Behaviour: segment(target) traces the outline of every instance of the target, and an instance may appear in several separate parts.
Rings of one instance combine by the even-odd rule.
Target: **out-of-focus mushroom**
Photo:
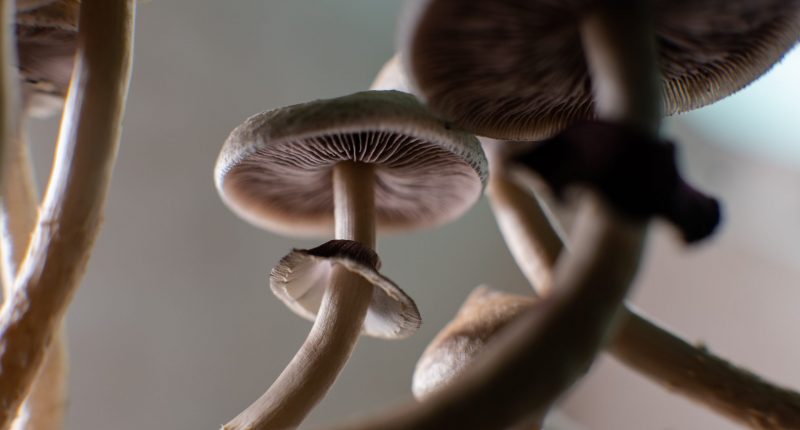
[[[224,201],[239,215],[257,225],[283,233],[304,234],[329,234],[333,228],[337,241],[311,251],[290,253],[273,273],[271,284],[277,295],[305,318],[316,316],[314,325],[301,350],[265,394],[227,425],[225,429],[259,429],[296,427],[330,387],[351,353],[366,317],[365,333],[382,337],[405,337],[415,330],[420,320],[412,303],[397,287],[376,273],[375,231],[405,230],[435,226],[457,218],[479,199],[487,173],[486,160],[475,137],[452,127],[433,116],[411,95],[393,91],[370,91],[339,98],[292,106],[256,115],[234,130],[222,150],[216,168],[216,184]],[[317,280],[327,282],[326,288],[308,288]]]
[[[800,394],[775,385],[744,369],[737,367],[706,349],[687,342],[626,305],[621,312],[619,330],[609,343],[609,351],[625,364],[668,389],[691,398],[700,403],[747,426],[758,429],[777,429],[800,428]],[[567,251],[556,221],[534,195],[505,174],[508,170],[501,165],[509,150],[509,145],[496,142],[483,141],[484,147],[491,163],[491,173],[487,193],[499,227],[516,262],[538,295],[545,297],[550,293],[557,259]],[[509,300],[517,300],[520,305],[518,313],[530,308],[530,298],[506,295]]]
[[[0,368],[0,428],[6,428],[17,412],[40,368],[47,346],[62,323],[64,313],[79,284],[91,253],[92,245],[98,232],[106,195],[118,148],[121,124],[130,75],[134,6],[134,0],[83,0],[80,10],[81,27],[77,39],[75,78],[71,82],[52,172],[41,208],[41,214],[22,265],[17,272],[13,294],[5,303],[0,314]]]
[[[416,0],[409,3],[408,19],[401,27],[400,46],[412,85],[434,112],[479,135],[511,140],[535,140],[551,136],[577,120],[588,120],[598,115],[591,87],[612,90],[614,79],[639,79],[612,61],[603,45],[614,32],[636,43],[655,43],[661,79],[647,72],[647,79],[663,97],[663,103],[630,106],[652,116],[654,110],[672,114],[703,106],[725,97],[750,83],[775,64],[799,40],[800,4],[797,0],[728,1],[722,0],[654,0],[639,2],[647,8],[638,15],[627,2],[581,0],[566,2],[515,0]],[[594,63],[601,61],[619,73],[612,81],[596,74]],[[625,66],[640,67],[640,72],[650,68],[641,56]],[[647,21],[652,21],[652,36],[641,32]],[[620,18],[609,21],[615,8]]]

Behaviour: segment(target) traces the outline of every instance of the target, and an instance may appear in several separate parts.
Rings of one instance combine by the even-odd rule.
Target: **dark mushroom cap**
[[[270,277],[270,286],[273,293],[285,303],[292,311],[309,320],[314,321],[321,304],[325,289],[330,282],[333,266],[340,265],[362,277],[373,285],[373,296],[364,323],[363,332],[371,336],[391,339],[404,338],[414,333],[420,327],[421,319],[415,303],[398,286],[378,272],[381,262],[375,251],[359,242],[344,240],[332,240],[314,249],[303,250],[296,249],[282,259],[272,271]]]
[[[333,229],[332,169],[338,162],[349,161],[373,164],[375,173],[375,203],[377,228],[382,231],[403,230],[435,226],[457,218],[478,200],[487,175],[487,163],[476,137],[454,128],[433,116],[411,95],[395,91],[368,91],[334,99],[317,101],[283,108],[255,115],[234,130],[224,145],[215,169],[216,185],[224,201],[242,217],[261,227],[294,234],[329,234]]]
[[[428,394],[443,387],[458,376],[499,332],[522,313],[537,303],[534,297],[511,294],[482,286],[474,289],[459,310],[455,318],[443,328],[426,349],[417,364],[414,373],[412,390],[416,398],[423,398]]]
[[[594,117],[590,80],[579,34],[581,19],[597,5],[596,0],[417,0],[401,35],[404,64],[414,87],[434,112],[477,134],[509,140],[531,140],[549,137],[574,121]],[[742,88],[760,76],[785,55],[800,37],[800,0],[653,0],[654,27],[660,59],[665,114],[673,114],[701,107],[725,97]]]
[[[47,116],[60,108],[69,87],[77,44],[77,29],[80,2],[73,0],[58,0],[39,7],[32,7],[20,11],[15,17],[18,55],[19,59],[18,66],[23,85],[23,96],[26,100],[27,108],[36,116]]]

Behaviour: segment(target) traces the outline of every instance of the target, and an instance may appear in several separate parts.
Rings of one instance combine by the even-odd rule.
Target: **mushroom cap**
[[[458,377],[490,340],[519,315],[537,303],[535,297],[512,294],[482,286],[473,290],[464,303],[453,320],[443,328],[426,349],[417,363],[413,377],[412,390],[416,398],[421,399]]]
[[[447,123],[431,115],[412,95],[394,91],[367,91],[343,97],[291,106],[255,115],[234,130],[224,145],[215,168],[216,186],[226,204],[243,218],[261,227],[284,233],[303,235],[329,235],[333,229],[332,169],[338,162],[351,161],[373,164],[375,174],[376,227],[383,232],[435,226],[457,218],[478,200],[487,177],[487,162],[477,139],[468,133],[451,128]]]
[[[49,116],[60,109],[69,87],[77,44],[77,28],[80,3],[75,0],[59,0],[47,3],[41,7],[31,4],[29,9],[21,10],[15,17],[20,76],[23,83],[22,89],[27,109],[32,115],[40,117]]]
[[[413,300],[409,297],[393,282],[378,272],[381,262],[375,251],[359,242],[346,240],[333,240],[310,250],[295,249],[283,258],[270,274],[270,286],[273,293],[285,303],[292,311],[311,321],[315,319],[331,276],[334,265],[340,265],[365,279],[373,285],[373,296],[363,326],[363,333],[375,337],[393,339],[408,337],[418,329],[421,323],[419,312]]]
[[[583,52],[580,33],[581,18],[597,6],[596,0],[571,0],[554,2],[550,0],[417,0],[407,15],[409,19],[401,28],[401,48],[404,55],[403,62],[415,91],[426,101],[432,111],[477,134],[507,140],[531,140],[549,137],[576,120],[591,119],[594,115],[590,78]],[[668,115],[695,109],[714,102],[746,86],[773,66],[800,39],[800,0],[652,0],[654,25],[661,70],[664,111]]]

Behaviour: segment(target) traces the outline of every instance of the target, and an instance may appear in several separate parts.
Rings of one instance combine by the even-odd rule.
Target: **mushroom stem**
[[[80,11],[80,26],[75,68],[61,127],[55,162],[39,219],[24,261],[15,280],[14,294],[4,303],[0,317],[0,365],[4,371],[0,375],[0,429],[7,428],[26,395],[42,363],[46,348],[61,323],[64,313],[83,275],[101,222],[104,203],[118,147],[125,99],[130,77],[134,0],[83,0]]]
[[[10,161],[5,172],[6,177],[3,183],[2,215],[3,239],[0,245],[2,249],[2,273],[3,295],[6,299],[12,296],[14,280],[19,266],[22,262],[38,217],[38,203],[37,192],[23,125],[18,128],[18,137],[12,146]],[[66,410],[67,354],[63,324],[48,349],[42,366],[32,385],[30,393],[19,410],[11,428],[30,430],[55,430],[61,428]]]
[[[626,306],[621,312],[620,327],[609,346],[609,351],[619,360],[654,381],[661,384],[745,425],[760,429],[800,429],[800,394],[774,385],[746,370],[739,368],[705,349],[689,343]],[[533,195],[511,180],[505,179],[499,165],[490,172],[490,182],[499,181],[505,186],[489,188],[488,196],[501,231],[515,260],[538,294],[542,282],[552,278],[557,259],[564,247],[554,223],[540,221],[547,218],[542,207]],[[498,149],[487,147],[491,152]]]
[[[257,400],[225,426],[223,430],[262,430],[296,428],[331,387],[349,358],[360,335],[372,296],[373,285],[363,278],[340,265],[334,265],[330,285],[326,288],[320,308],[311,331],[300,349],[269,389]],[[371,247],[375,244],[374,197],[373,185],[374,177],[373,167],[365,164],[345,162],[335,165],[333,173],[334,205],[336,239],[357,240]]]
[[[576,226],[577,235],[586,246],[579,247],[560,265],[557,273],[555,293],[535,312],[528,313],[512,323],[487,351],[457,380],[431,395],[426,401],[394,410],[382,416],[360,423],[338,427],[342,429],[410,430],[451,428],[470,429],[505,428],[538,411],[545,411],[556,398],[587,370],[598,350],[604,345],[609,327],[636,271],[644,237],[644,227],[639,223],[621,222],[600,200],[591,195],[586,198]]]
[[[760,377],[713,354],[704,347],[691,344],[630,309],[623,317],[620,330],[610,346],[610,350],[616,358],[668,389],[682,394],[750,428],[763,430],[800,429],[800,393],[771,384]]]
[[[580,28],[585,56],[590,70],[596,114],[600,119],[635,125],[656,135],[662,114],[659,81],[660,72],[657,65],[655,43],[652,26],[651,0],[605,0],[600,2],[596,10],[585,17]]]
[[[564,243],[560,233],[555,229],[540,201],[505,175],[499,163],[490,169],[490,177],[486,192],[499,228],[513,257],[538,296],[547,296],[550,292],[554,281],[552,269]],[[499,151],[493,147],[486,152]]]

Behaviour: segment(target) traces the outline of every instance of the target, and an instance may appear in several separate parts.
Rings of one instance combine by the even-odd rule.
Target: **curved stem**
[[[6,428],[29,390],[42,362],[48,341],[52,338],[83,275],[101,222],[105,198],[118,148],[124,104],[130,77],[134,0],[83,0],[75,68],[61,127],[54,166],[37,226],[23,264],[17,276],[13,296],[4,303],[0,317],[0,363],[4,371],[0,375],[0,428]]]
[[[587,197],[577,224],[577,236],[586,246],[578,247],[558,268],[555,293],[534,312],[530,312],[516,320],[494,342],[493,348],[488,350],[458,379],[419,404],[409,405],[368,421],[336,428],[366,430],[408,430],[453,428],[472,429],[502,428],[513,425],[533,412],[546,410],[559,395],[587,370],[598,350],[604,345],[609,327],[636,271],[644,237],[642,224],[621,222],[598,199]]]
[[[14,280],[19,266],[22,262],[38,217],[38,194],[33,176],[33,169],[24,132],[25,128],[23,123],[18,129],[19,138],[13,144],[10,161],[7,167],[3,190],[2,211],[3,240],[0,244],[2,248],[2,274],[3,294],[6,298],[12,296]],[[62,427],[66,410],[67,355],[64,326],[62,325],[49,347],[40,370],[33,383],[30,393],[19,410],[11,428],[22,430],[56,430]]]
[[[270,388],[254,403],[223,427],[224,430],[253,430],[284,429],[297,427],[322,398],[333,384],[352,353],[361,331],[372,296],[372,284],[341,266],[336,265],[312,329],[301,348]],[[345,161],[334,168],[333,177],[336,238],[359,241],[371,247],[375,246],[373,171],[371,166]]]

